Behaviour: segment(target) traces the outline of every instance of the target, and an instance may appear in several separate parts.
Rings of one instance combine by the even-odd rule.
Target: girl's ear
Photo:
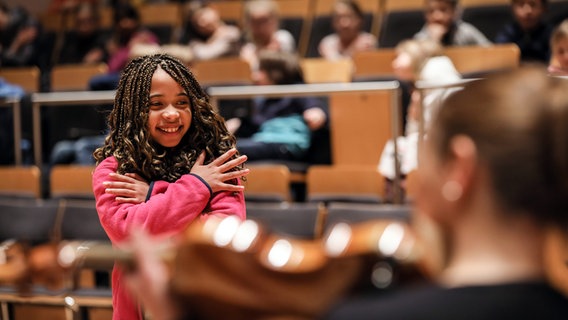
[[[461,193],[459,197],[466,197],[472,189],[477,168],[477,149],[475,144],[470,137],[463,135],[459,135],[451,139],[449,147],[450,157],[449,159],[446,184],[456,186],[461,189]]]

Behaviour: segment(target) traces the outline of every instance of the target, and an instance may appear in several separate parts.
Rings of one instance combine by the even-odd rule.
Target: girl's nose
[[[178,118],[179,118],[180,115],[178,110],[174,107],[170,105],[168,108],[166,108],[162,114],[163,117],[168,120],[174,120]]]

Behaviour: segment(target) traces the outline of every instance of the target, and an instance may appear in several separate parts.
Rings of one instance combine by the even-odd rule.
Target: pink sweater
[[[195,175],[189,174],[184,175],[174,183],[163,181],[155,181],[149,198],[146,202],[138,204],[120,203],[116,201],[114,195],[105,193],[103,182],[111,180],[108,175],[118,169],[118,163],[114,157],[109,157],[101,162],[96,168],[93,177],[93,187],[98,215],[102,225],[114,245],[118,244],[127,239],[132,225],[141,226],[151,234],[156,235],[174,235],[184,230],[192,221],[201,216],[205,217],[210,214],[223,215],[238,215],[242,220],[246,217],[245,203],[243,193],[223,192],[212,194],[208,185]],[[122,274],[119,268],[115,267],[112,277],[113,311],[113,320],[129,320],[142,319],[140,309],[123,286],[121,280]]]

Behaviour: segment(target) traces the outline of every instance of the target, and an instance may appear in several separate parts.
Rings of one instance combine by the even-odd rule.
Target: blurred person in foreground
[[[435,119],[421,152],[420,186],[416,202],[417,214],[429,216],[440,228],[445,246],[444,268],[429,284],[386,295],[361,297],[339,304],[325,316],[330,319],[566,319],[568,315],[568,301],[548,278],[543,253],[546,236],[552,228],[564,233],[568,218],[568,146],[565,139],[568,134],[568,82],[562,79],[548,77],[543,69],[524,68],[491,76],[487,79],[472,83],[448,98]],[[145,249],[153,247],[148,239],[137,237],[138,272],[129,277],[130,288],[141,294],[148,310],[157,320],[180,319],[176,314],[179,310],[168,296],[168,280],[165,267]]]

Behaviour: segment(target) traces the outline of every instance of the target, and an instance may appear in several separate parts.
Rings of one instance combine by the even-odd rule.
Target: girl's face
[[[558,63],[561,68],[565,70],[568,70],[568,37],[563,37],[553,45],[553,54],[554,58]]]
[[[399,52],[396,56],[392,63],[392,67],[395,75],[399,80],[406,81],[415,81],[415,74],[414,76],[412,57],[408,53],[404,52]]]
[[[154,73],[151,81],[149,113],[148,118],[148,129],[152,140],[165,147],[174,147],[178,145],[189,129],[192,121],[191,103],[188,95],[180,85],[167,73],[162,69],[159,66]]]

